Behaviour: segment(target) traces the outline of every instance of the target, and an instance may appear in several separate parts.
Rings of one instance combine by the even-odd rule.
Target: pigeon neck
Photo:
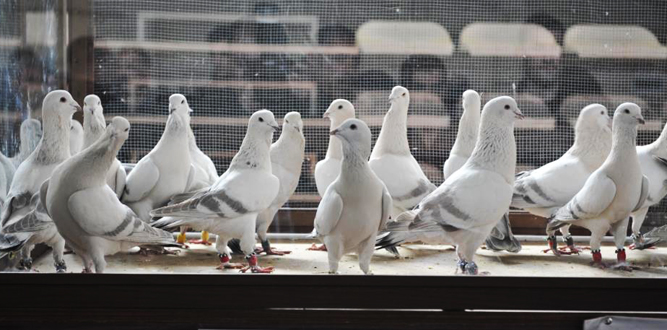
[[[106,185],[106,174],[116,158],[118,152],[124,141],[119,141],[115,138],[112,138],[109,133],[105,133],[89,147],[73,157],[75,157],[72,161],[83,165],[75,167],[81,177],[85,179],[83,184],[89,187],[93,187]]]
[[[271,161],[278,164],[277,159],[283,160],[287,164],[296,164],[303,163],[304,157],[305,138],[298,132],[295,129],[286,127],[278,139],[271,148]],[[275,152],[276,156],[272,156]]]
[[[358,169],[368,165],[368,159],[370,151],[370,142],[364,150],[360,149],[358,145],[353,146],[349,143],[343,143],[343,158],[341,174],[343,176],[349,176],[354,174],[356,168]]]
[[[168,119],[166,125],[165,130],[158,143],[156,147],[157,148],[164,144],[168,144],[179,143],[183,142],[187,144],[188,143],[188,135],[190,131],[189,122],[188,118],[183,118],[177,114],[171,114]],[[180,144],[183,148],[187,148],[189,146]]]
[[[612,160],[623,160],[633,155],[636,157],[636,140],[637,128],[635,124],[626,124],[614,123],[612,130],[612,146],[610,155],[607,159]]]
[[[37,147],[36,156],[36,162],[44,164],[59,163],[70,157],[70,147],[69,140],[71,120],[71,116],[65,116],[57,114],[45,109],[43,113],[44,118],[43,131],[43,136]]]
[[[83,148],[85,149],[93,144],[103,135],[105,130],[105,126],[103,122],[100,122],[98,118],[92,114],[84,117],[84,144]]]
[[[257,136],[257,134],[247,134],[244,139],[238,153],[234,157],[230,165],[230,169],[247,169],[266,170],[271,171],[270,154],[270,148],[272,136],[271,131],[265,136]]]
[[[410,150],[407,135],[407,105],[399,105],[395,103],[392,105],[384,118],[382,127],[378,139],[371,155],[371,158],[380,157],[378,155],[387,154],[410,155]]]
[[[460,120],[456,139],[451,151],[451,153],[467,157],[471,155],[477,142],[480,118],[480,111],[478,106],[470,109],[465,109],[463,114]]]
[[[470,158],[469,162],[473,167],[480,168],[499,173],[504,177],[509,184],[513,184],[516,161],[516,146],[513,131],[513,125],[503,125],[493,122],[494,119],[482,119],[479,136],[477,143]]]
[[[583,127],[577,126],[575,134],[575,140],[573,145],[568,152],[572,155],[580,158],[587,165],[592,169],[597,169],[606,159],[611,149],[612,141],[610,137],[610,133],[601,129],[588,127]]]
[[[330,135],[329,141],[328,150],[327,148],[326,158],[341,159],[343,158],[342,145],[340,140]],[[333,117],[330,117],[331,122],[330,125],[330,131],[332,131],[336,128],[340,126],[344,120],[349,119],[344,117],[343,121]]]

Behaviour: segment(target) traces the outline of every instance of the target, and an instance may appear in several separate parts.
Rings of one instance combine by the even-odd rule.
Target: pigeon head
[[[341,140],[346,149],[350,148],[360,150],[364,158],[367,159],[370,154],[371,148],[371,132],[366,123],[361,120],[354,118],[350,118],[345,121],[338,127],[330,132],[330,135],[335,136]]]
[[[395,86],[392,90],[392,91],[389,97],[389,102],[392,104],[408,105],[410,100],[410,96],[409,92],[406,87],[399,86]]]
[[[248,125],[249,129],[257,130],[259,131],[271,133],[271,134],[275,131],[280,131],[280,127],[274,117],[273,113],[268,110],[259,110],[254,113],[251,117]]]
[[[73,98],[70,93],[64,90],[55,90],[50,92],[46,95],[44,99],[42,108],[45,112],[49,113],[53,113],[62,118],[71,118],[74,113],[81,110],[80,106]]]
[[[629,125],[645,124],[645,121],[642,115],[640,107],[636,104],[627,102],[622,104],[618,106],[614,113],[614,117],[613,121],[614,125],[621,123]]]
[[[299,112],[290,112],[285,115],[283,125],[283,132],[288,132],[291,130],[295,130],[300,133],[303,131],[303,122],[301,118],[301,116]]]
[[[333,121],[336,120],[343,121],[349,118],[354,118],[355,114],[355,109],[351,102],[347,100],[343,99],[336,99],[331,103],[329,107],[324,114],[322,118],[328,118]]]
[[[612,122],[611,118],[609,117],[607,108],[600,104],[590,104],[582,109],[578,118],[576,126],[583,125],[587,127],[596,128],[603,131],[607,132],[611,132]]]
[[[84,101],[83,108],[84,112],[84,116],[88,115],[89,114],[96,115],[97,112],[102,112],[103,110],[100,98],[96,95],[92,94],[85,96]]]
[[[512,97],[506,96],[501,96],[493,99],[486,103],[484,107],[483,112],[487,117],[491,118],[495,121],[499,121],[507,123],[513,123],[517,119],[523,119],[523,115],[518,106],[516,102]]]
[[[172,94],[169,99],[169,113],[170,115],[175,113],[181,116],[188,116],[192,111],[184,95],[180,94]]]
[[[129,136],[130,124],[128,120],[123,117],[117,116],[112,119],[111,123],[107,126],[107,132],[112,140],[116,143],[122,145],[126,141]]]
[[[71,121],[71,125],[70,130],[71,131],[70,135],[71,137],[76,136],[77,138],[81,136],[83,133],[83,128],[80,122],[76,120],[72,119]]]
[[[472,90],[467,90],[463,93],[462,100],[462,105],[464,109],[464,110],[477,109],[478,112],[481,105],[481,100],[480,96],[476,91]]]

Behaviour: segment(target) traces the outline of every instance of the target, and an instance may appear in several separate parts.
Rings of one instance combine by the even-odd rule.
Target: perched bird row
[[[536,170],[515,174],[516,163],[515,120],[524,118],[514,98],[498,96],[485,104],[482,113],[479,93],[470,90],[463,93],[463,110],[456,141],[444,168],[445,181],[438,188],[430,182],[411,153],[407,136],[407,123],[410,95],[406,88],[396,85],[389,96],[391,106],[384,119],[377,143],[371,148],[371,131],[363,121],[355,118],[354,105],[345,99],[334,100],[323,115],[332,122],[327,156],[315,166],[316,185],[322,198],[315,217],[313,236],[321,239],[328,254],[330,273],[337,273],[339,260],[345,253],[358,253],[361,270],[369,275],[373,250],[384,247],[398,255],[397,245],[415,242],[456,245],[459,269],[465,274],[478,274],[473,254],[484,241],[490,249],[518,252],[522,247],[511,231],[508,215],[510,207],[520,208],[549,219],[547,230],[550,249],[557,254],[580,252],[569,235],[568,226],[578,225],[592,230],[591,243],[595,265],[603,266],[599,249],[602,236],[611,228],[617,245],[618,267],[627,269],[623,247],[629,216],[633,215],[633,237],[640,248],[659,241],[660,230],[645,239],[638,233],[647,210],[667,194],[664,147],[665,131],[653,145],[636,147],[636,124],[644,121],[639,107],[631,103],[621,104],[614,113],[613,126],[603,105],[595,104],[583,108],[576,123],[574,145],[563,157]],[[129,135],[130,123],[122,117],[115,117],[107,127],[99,97],[91,94],[84,99],[84,126],[71,119],[74,112],[82,109],[65,90],[49,92],[43,103],[43,136],[34,144],[35,120],[27,121],[17,168],[12,160],[0,156],[4,175],[0,175],[0,201],[2,205],[0,254],[20,253],[20,267],[31,267],[30,250],[35,244],[44,243],[52,247],[56,271],[66,271],[63,255],[66,245],[83,260],[84,272],[104,272],[106,256],[138,246],[164,251],[163,246],[183,247],[187,227],[203,231],[201,243],[208,244],[208,231],[215,234],[220,267],[263,273],[273,272],[273,267],[259,267],[257,253],[282,255],[289,252],[272,249],[266,234],[274,216],[297,188],[304,156],[305,142],[301,117],[296,111],[286,114],[279,139],[272,144],[274,131],[281,131],[271,111],[259,110],[250,117],[243,143],[226,171],[219,177],[212,160],[198,148],[190,123],[191,109],[184,95],[174,94],[169,99],[169,114],[161,140],[135,165],[121,164],[115,156]],[[242,252],[248,265],[231,263],[232,250]],[[568,247],[558,249],[554,232],[560,228]],[[165,230],[181,228],[176,240]],[[255,248],[255,233],[259,238],[262,248]],[[33,153],[22,150],[35,145]]]

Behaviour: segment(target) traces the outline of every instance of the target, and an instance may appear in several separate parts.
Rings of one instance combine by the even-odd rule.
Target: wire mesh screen
[[[95,73],[95,93],[101,97],[107,114],[125,114],[133,124],[133,131],[121,154],[123,161],[135,162],[155,145],[161,134],[167,114],[168,96],[173,93],[184,93],[194,111],[193,126],[200,148],[214,159],[219,172],[223,172],[242,141],[247,117],[257,109],[270,109],[279,117],[290,111],[298,111],[304,116],[307,158],[293,203],[317,202],[317,194],[312,173],[316,162],[324,157],[328,142],[328,121],[321,116],[334,98],[347,98],[355,105],[358,117],[368,122],[376,138],[389,105],[387,99],[393,85],[401,84],[411,91],[409,139],[413,153],[433,183],[442,183],[442,166],[454,141],[461,111],[461,94],[470,87],[483,94],[483,102],[497,95],[513,95],[528,118],[517,124],[518,170],[534,168],[560,157],[573,142],[573,125],[579,110],[589,103],[601,103],[611,110],[624,101],[638,102],[649,122],[640,129],[639,144],[646,144],[658,137],[667,105],[667,25],[667,6],[650,1],[557,1],[169,1],[94,1]]]

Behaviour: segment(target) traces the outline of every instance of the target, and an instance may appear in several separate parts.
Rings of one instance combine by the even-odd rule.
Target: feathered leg
[[[324,240],[327,247],[327,251],[329,268],[329,274],[339,274],[338,269],[340,260],[344,253],[342,245],[338,241],[327,236]]]
[[[626,262],[626,255],[624,247],[629,219],[629,217],[612,225],[612,233],[614,238],[615,246],[616,244],[617,263],[611,267],[614,269],[627,271],[631,271],[638,268],[632,266]]]
[[[221,264],[215,268],[220,270],[225,269],[240,269],[244,267],[244,265],[239,263],[231,263],[231,251],[227,245],[229,239],[225,238],[218,234],[215,247],[219,254],[218,255]]]
[[[361,242],[358,249],[359,263],[361,270],[367,275],[374,275],[370,269],[371,260],[375,249],[375,239],[376,235],[372,235],[372,236]]]
[[[53,256],[55,269],[59,273],[63,273],[67,271],[67,266],[63,257],[65,248],[65,241],[66,240],[62,239],[52,246],[53,252],[52,251]]]
[[[245,272],[249,270],[253,273],[270,273],[274,271],[274,267],[269,267],[263,268],[258,265],[257,257],[254,251],[255,244],[255,240],[254,236],[255,232],[255,221],[248,222],[253,226],[244,230],[244,234],[241,238],[241,247],[246,255],[246,259],[249,265],[241,269],[241,272]]]

